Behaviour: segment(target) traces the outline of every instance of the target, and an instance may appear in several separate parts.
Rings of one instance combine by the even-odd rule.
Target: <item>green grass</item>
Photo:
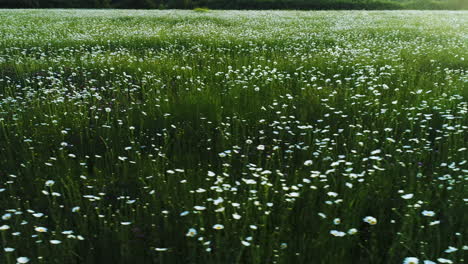
[[[401,263],[408,257],[439,262],[463,263],[467,248],[466,204],[468,120],[466,12],[433,11],[377,12],[355,11],[229,11],[29,10],[0,10],[0,154],[0,263],[15,264],[19,256],[28,257],[34,263]],[[375,225],[362,221],[367,215],[378,219]],[[190,228],[197,230],[194,237],[186,236]],[[47,227],[47,232],[36,232],[35,227]],[[212,228],[218,224],[225,226],[221,231]],[[445,253],[450,246],[459,250]],[[346,234],[355,227],[357,234]],[[422,215],[431,210],[435,216]]]
[[[209,8],[201,7],[203,8],[198,7],[196,8],[194,8],[193,11],[203,13],[209,12],[210,10]]]

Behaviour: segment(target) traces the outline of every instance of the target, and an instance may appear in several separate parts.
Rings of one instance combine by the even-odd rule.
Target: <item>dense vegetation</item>
[[[457,11],[375,11],[229,11],[151,10],[4,10],[0,11],[0,175],[0,263],[86,264],[91,263],[374,263],[463,263],[467,248],[468,102],[468,45],[466,36],[467,12]]]
[[[468,1],[464,0],[0,0],[0,8],[103,8],[116,8],[153,9],[157,8],[162,9],[172,8],[183,9],[190,9],[198,7],[217,9],[468,9]]]

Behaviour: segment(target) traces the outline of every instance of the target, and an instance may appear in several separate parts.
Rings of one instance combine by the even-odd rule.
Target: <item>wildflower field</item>
[[[359,264],[398,263],[467,263],[468,183],[468,11],[248,11],[22,10],[0,10],[0,263],[65,263],[69,264],[108,263],[289,263]]]

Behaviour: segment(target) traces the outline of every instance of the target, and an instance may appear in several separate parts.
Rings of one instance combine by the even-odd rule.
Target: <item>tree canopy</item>
[[[165,9],[169,8],[182,9],[190,9],[198,7],[203,7],[215,9],[468,9],[468,1],[462,0],[0,0],[0,8],[119,8],[142,9]]]

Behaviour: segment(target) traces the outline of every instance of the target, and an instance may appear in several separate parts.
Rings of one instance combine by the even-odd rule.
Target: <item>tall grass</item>
[[[466,235],[467,125],[467,67],[466,12],[374,12],[224,11],[196,12],[190,11],[0,10],[0,207],[1,263],[23,262],[28,258],[31,263],[404,263],[411,263],[409,257],[442,263],[462,263],[467,250]]]

